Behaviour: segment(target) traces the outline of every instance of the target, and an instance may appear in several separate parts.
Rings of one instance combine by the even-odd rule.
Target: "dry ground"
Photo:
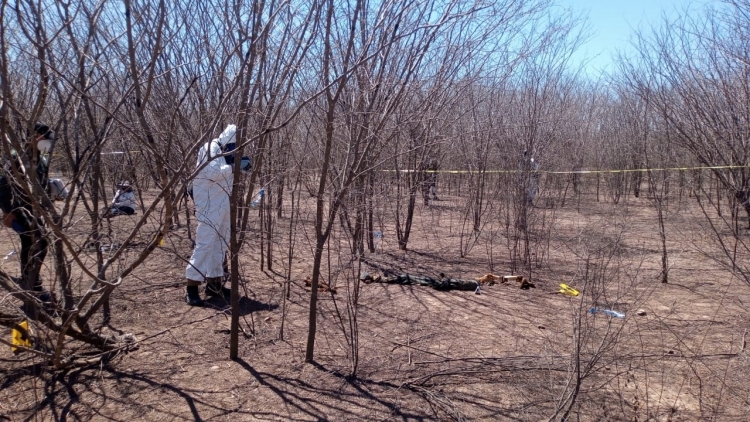
[[[304,363],[310,293],[302,280],[311,273],[310,214],[302,214],[292,271],[292,286],[284,317],[282,295],[289,219],[280,218],[273,270],[261,270],[257,238],[246,247],[241,258],[245,297],[241,304],[240,360],[229,360],[229,319],[225,304],[214,300],[205,308],[190,308],[183,301],[184,259],[191,251],[184,227],[172,233],[167,244],[113,295],[113,320],[108,330],[135,334],[139,341],[137,350],[120,354],[103,363],[60,373],[2,348],[0,352],[0,420],[301,420],[548,420],[576,387],[577,367],[582,379],[570,417],[574,420],[747,421],[750,387],[745,338],[750,319],[747,311],[750,289],[714,259],[717,250],[694,200],[672,201],[668,215],[670,284],[658,283],[660,256],[655,211],[648,198],[624,198],[616,206],[589,193],[561,208],[536,206],[532,218],[538,245],[533,252],[538,265],[531,274],[537,288],[523,291],[512,285],[485,286],[480,295],[470,291],[444,292],[418,286],[362,284],[357,318],[359,349],[356,377],[350,377],[352,363],[346,297],[358,269],[339,260],[347,257],[348,243],[332,241],[324,278],[337,286],[338,294],[322,293],[314,364]],[[398,251],[393,226],[382,224],[384,237],[377,253],[367,255],[362,268],[372,273],[446,274],[461,278],[510,273],[505,226],[488,224],[472,248],[466,248],[460,199],[445,192],[441,202],[419,207],[408,252]],[[593,304],[626,313],[624,320],[586,312]],[[563,282],[585,291],[576,299],[556,293]],[[115,228],[132,223],[128,218],[111,220]],[[6,270],[18,265],[13,256],[3,263]],[[6,243],[0,252],[7,253],[14,245]]]

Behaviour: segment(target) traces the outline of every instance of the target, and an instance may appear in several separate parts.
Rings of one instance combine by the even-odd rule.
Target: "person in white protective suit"
[[[533,205],[538,192],[540,175],[539,172],[539,164],[533,157],[529,158],[528,150],[524,150],[523,152],[521,161],[519,167],[519,172],[521,185],[524,189],[526,198],[525,198],[527,205]]]
[[[529,205],[533,205],[538,192],[540,175],[538,162],[532,157],[529,162],[530,174],[528,187],[527,194],[527,201]]]
[[[206,281],[206,296],[219,296],[229,300],[230,290],[223,286],[224,270],[224,259],[230,237],[230,198],[233,178],[232,173],[233,156],[221,157],[221,154],[235,149],[235,140],[236,126],[230,124],[217,138],[206,143],[198,152],[197,167],[209,162],[196,176],[193,182],[193,196],[197,221],[197,225],[194,252],[186,269],[187,286],[185,298],[188,305],[201,307],[203,303],[199,293],[199,288],[202,282]]]

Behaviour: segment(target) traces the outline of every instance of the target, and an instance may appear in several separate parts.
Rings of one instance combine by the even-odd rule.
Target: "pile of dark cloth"
[[[442,273],[437,277],[419,275],[403,274],[392,276],[372,276],[364,272],[359,279],[366,283],[378,283],[408,285],[419,285],[431,287],[437,290],[445,291],[454,290],[475,291],[479,286],[478,280],[469,279],[460,279],[448,278]]]

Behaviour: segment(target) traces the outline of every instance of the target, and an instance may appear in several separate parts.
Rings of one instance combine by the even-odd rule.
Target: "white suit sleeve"
[[[210,142],[208,159],[210,160],[207,166],[203,171],[205,178],[214,182],[220,182],[226,179],[228,175],[231,175],[233,166],[227,165],[223,157],[214,158],[222,154],[221,149],[217,142]]]

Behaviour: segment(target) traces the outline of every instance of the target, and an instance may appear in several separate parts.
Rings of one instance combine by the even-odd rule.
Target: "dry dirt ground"
[[[242,252],[243,291],[239,359],[229,360],[229,318],[226,303],[214,299],[204,308],[191,308],[183,302],[184,259],[191,253],[185,227],[172,233],[167,241],[112,297],[113,316],[109,331],[135,334],[139,347],[94,365],[58,372],[23,355],[13,356],[5,345],[0,352],[0,420],[150,420],[336,420],[469,420],[476,421],[561,419],[569,406],[569,420],[745,421],[750,413],[750,374],[746,344],[750,288],[721,263],[713,235],[694,199],[672,199],[667,214],[669,284],[659,283],[661,255],[656,214],[651,200],[629,196],[615,205],[589,192],[561,207],[540,203],[531,212],[534,266],[531,279],[537,287],[525,291],[510,283],[484,287],[481,291],[440,291],[413,285],[361,284],[354,337],[347,299],[359,269],[349,261],[348,243],[336,236],[325,259],[324,278],[337,288],[337,295],[321,292],[314,364],[304,363],[310,293],[302,281],[311,271],[311,202],[305,203],[297,232],[289,298],[284,305],[282,290],[286,263],[289,216],[278,218],[273,270],[261,270],[258,232]],[[463,199],[444,191],[441,200],[418,208],[408,252],[398,250],[393,224],[381,223],[383,239],[376,253],[368,253],[361,267],[371,273],[447,274],[457,278],[475,278],[487,273],[511,274],[506,226],[490,219],[501,210],[488,210],[481,236],[472,244],[465,233]],[[579,298],[559,294],[559,283],[566,283],[584,292]],[[624,312],[623,319],[588,312],[592,306]],[[356,376],[351,376],[354,359],[352,337],[358,342]],[[111,220],[115,228],[134,223],[132,217]],[[18,264],[14,256],[2,263],[10,271]],[[2,245],[3,256],[14,247],[10,240]]]

